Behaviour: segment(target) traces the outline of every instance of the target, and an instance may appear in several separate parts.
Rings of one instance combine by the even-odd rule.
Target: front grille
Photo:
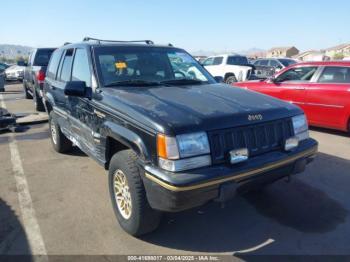
[[[268,152],[283,149],[285,140],[293,136],[294,132],[291,119],[283,119],[271,122],[267,122],[262,124],[252,125],[228,129],[213,131],[208,133],[211,148],[212,160],[213,164],[217,164],[225,162],[229,162],[229,152],[234,149],[244,148],[248,148],[250,157],[256,156]]]

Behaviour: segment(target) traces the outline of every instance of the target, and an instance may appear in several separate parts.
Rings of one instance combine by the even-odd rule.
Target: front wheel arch
[[[152,160],[146,146],[143,140],[140,136],[129,129],[115,123],[111,122],[107,122],[102,129],[101,136],[106,137],[105,142],[105,169],[107,170],[109,167],[109,163],[114,153],[126,149],[130,149],[137,154],[140,160],[145,162]]]
[[[226,73],[224,77],[224,81],[226,81],[228,77],[230,77],[232,76],[236,77],[234,73],[230,72],[228,73]]]

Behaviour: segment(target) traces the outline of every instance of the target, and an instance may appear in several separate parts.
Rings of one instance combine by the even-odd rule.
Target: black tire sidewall
[[[158,226],[162,216],[162,213],[151,208],[148,202],[144,186],[140,175],[140,171],[136,161],[137,157],[132,150],[124,150],[117,153],[112,157],[109,168],[109,178],[108,176],[110,196],[114,212],[121,227],[128,233],[134,236],[139,236],[154,231]],[[114,174],[119,169],[123,172],[127,179],[132,203],[132,213],[130,219],[125,219],[120,213],[115,199],[114,190]]]
[[[26,82],[23,82],[23,86],[25,94],[26,99],[32,99],[33,98],[28,91],[27,87],[25,83]]]
[[[109,188],[113,209],[120,225],[129,233],[133,235],[136,233],[140,218],[138,202],[136,198],[136,190],[134,185],[133,180],[129,174],[131,172],[128,167],[125,163],[124,159],[121,155],[117,153],[118,157],[112,157],[111,164],[109,170]],[[119,168],[125,175],[128,182],[129,190],[131,195],[132,207],[132,213],[130,218],[126,220],[120,213],[116,201],[114,191],[114,177],[115,173]]]
[[[53,148],[54,146],[55,151],[59,152],[59,148],[58,146],[59,142],[59,138],[58,131],[59,128],[54,118],[54,114],[52,111],[49,116],[49,124],[50,138]],[[56,145],[54,142],[52,136],[52,132],[51,127],[54,126],[56,130]]]
[[[35,106],[36,111],[41,112],[45,111],[44,106],[42,102],[41,98],[35,90],[34,92],[34,96],[33,98]]]
[[[225,81],[225,83],[230,84],[237,82],[237,80],[235,76],[233,75],[232,75],[228,77],[227,78]],[[229,81],[230,80],[232,81]]]
[[[64,134],[62,133],[58,124],[55,119],[55,115],[53,111],[50,112],[49,119],[50,138],[53,148],[54,146],[55,151],[60,153],[64,153],[70,150],[72,146],[72,142],[66,138]],[[51,129],[52,125],[55,127],[56,131],[56,145],[54,142],[52,136],[52,131]]]

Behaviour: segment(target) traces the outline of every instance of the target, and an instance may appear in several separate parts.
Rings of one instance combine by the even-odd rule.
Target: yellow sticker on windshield
[[[127,64],[124,62],[116,62],[115,65],[116,68],[119,69],[123,69],[127,68]]]

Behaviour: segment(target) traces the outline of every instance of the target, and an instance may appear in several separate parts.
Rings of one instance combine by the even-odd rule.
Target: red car
[[[244,88],[252,90],[285,100],[301,107],[307,116],[310,125],[317,126],[346,131],[350,131],[350,62],[332,61],[326,62],[315,62],[301,63],[290,66],[279,72],[271,78],[266,80],[235,83],[234,86],[238,86]]]

